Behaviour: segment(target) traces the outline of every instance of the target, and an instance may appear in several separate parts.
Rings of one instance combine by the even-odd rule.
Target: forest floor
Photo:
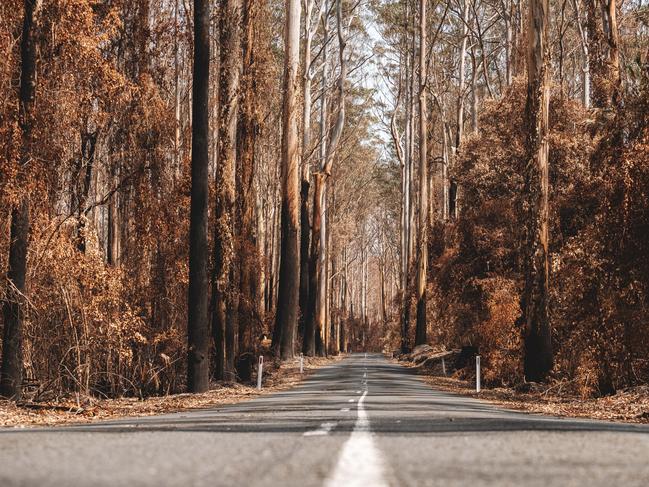
[[[424,380],[433,387],[437,389],[483,400],[496,405],[515,410],[571,418],[585,418],[610,421],[642,423],[649,423],[649,385],[641,386],[628,389],[609,396],[594,398],[584,398],[562,392],[561,383],[539,386],[536,390],[528,392],[520,392],[512,388],[488,388],[483,386],[480,393],[476,393],[474,383],[454,378],[429,375],[423,371],[419,371]],[[403,365],[410,365],[399,362]]]
[[[143,398],[130,398],[102,399],[90,397],[76,398],[72,397],[50,402],[25,402],[17,404],[6,400],[0,400],[0,426],[21,428],[33,426],[51,426],[72,423],[82,423],[135,416],[147,416],[241,402],[258,396],[291,388],[315,371],[320,368],[343,359],[346,355],[324,358],[304,357],[304,374],[299,374],[299,360],[283,362],[279,368],[276,363],[270,362],[264,363],[264,382],[262,391],[258,391],[255,386],[233,383],[214,383],[210,391],[199,394],[176,394]]]

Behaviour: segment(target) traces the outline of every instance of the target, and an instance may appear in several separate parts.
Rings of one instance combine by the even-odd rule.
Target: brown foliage
[[[579,105],[556,94],[551,105],[550,165],[551,169],[551,317],[556,355],[554,377],[572,380],[582,394],[606,393],[647,379],[647,362],[641,355],[649,337],[643,322],[647,295],[646,226],[648,221],[647,209],[646,124],[634,113],[610,123],[626,125],[637,135],[620,156],[610,139],[590,138],[594,128],[593,113],[585,112]],[[462,219],[431,232],[438,240],[430,243],[434,268],[430,285],[439,342],[452,346],[477,345],[485,359],[485,379],[492,382],[512,383],[520,380],[520,337],[518,301],[522,284],[521,267],[521,243],[525,204],[522,195],[523,136],[521,132],[522,88],[519,81],[502,100],[487,105],[482,117],[480,134],[466,142],[457,172],[464,196]],[[611,133],[614,127],[608,125],[606,133]]]

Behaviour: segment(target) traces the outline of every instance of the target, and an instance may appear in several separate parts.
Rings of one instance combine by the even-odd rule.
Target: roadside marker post
[[[304,374],[303,373],[304,357],[302,352],[300,355],[300,374]]]
[[[442,367],[443,375],[446,376],[447,376],[445,363],[445,359],[443,357],[442,359]]]
[[[478,355],[476,357],[476,392],[480,394],[481,388],[481,372],[480,361],[481,357]]]
[[[257,388],[260,392],[262,389],[262,384],[263,364],[263,356],[260,355],[259,360],[258,368],[257,381]]]

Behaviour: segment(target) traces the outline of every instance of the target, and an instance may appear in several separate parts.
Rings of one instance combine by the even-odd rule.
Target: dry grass
[[[277,363],[265,363],[264,386],[261,392],[252,386],[233,383],[216,383],[210,391],[200,394],[180,394],[147,398],[143,400],[136,398],[100,399],[87,397],[83,398],[72,398],[55,402],[43,402],[16,404],[8,401],[0,401],[0,426],[22,428],[34,426],[50,426],[71,423],[82,423],[133,416],[147,416],[239,402],[293,387],[321,367],[340,360],[342,356],[326,358],[304,358],[304,374],[299,373],[298,361],[284,362],[279,368]]]

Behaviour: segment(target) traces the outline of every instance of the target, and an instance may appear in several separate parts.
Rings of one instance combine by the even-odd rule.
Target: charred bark
[[[550,94],[549,79],[549,47],[548,42],[549,0],[531,0],[528,15],[528,85],[526,109],[526,143],[527,157],[524,188],[527,204],[526,212],[524,268],[525,282],[522,300],[525,351],[524,368],[526,379],[533,381],[540,381],[545,379],[553,365],[551,334],[548,311],[549,287],[549,163],[548,159],[549,105]]]
[[[189,263],[188,318],[188,357],[187,384],[189,392],[205,392],[209,387],[209,336],[208,303],[209,282],[208,277],[208,241],[207,236],[208,214],[208,171],[209,159],[208,152],[209,130],[209,77],[210,53],[209,30],[210,9],[208,0],[194,0],[194,52],[192,116],[192,144]]]
[[[18,401],[22,395],[23,367],[23,339],[24,295],[26,291],[27,258],[30,229],[30,216],[29,197],[26,193],[11,213],[9,254],[6,297],[3,303],[3,313],[4,325],[2,362],[0,372],[0,395]],[[26,168],[32,155],[31,147],[33,116],[37,79],[37,33],[42,0],[25,0],[21,44],[21,57],[19,103],[19,122],[21,133],[20,166]]]
[[[281,167],[282,179],[281,242],[281,252],[275,332],[273,336],[273,348],[282,359],[293,358],[296,324],[298,318],[300,266],[299,223],[299,161],[297,119],[298,80],[300,19],[301,9],[299,0],[286,0],[286,15],[284,85],[282,151],[282,162]]]

